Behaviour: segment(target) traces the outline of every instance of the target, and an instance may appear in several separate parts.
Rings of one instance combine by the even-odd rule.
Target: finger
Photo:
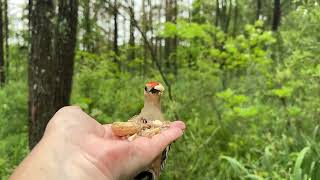
[[[158,150],[158,153],[162,152],[168,145],[183,135],[183,130],[180,128],[174,127],[170,127],[169,129],[164,131],[159,134],[156,135],[152,137],[151,141],[151,145],[156,149]]]
[[[156,154],[160,152],[164,149],[165,149],[167,145],[168,145],[177,139],[183,134],[183,130],[185,129],[185,124],[181,121],[176,121],[171,123],[169,129],[166,130],[152,137],[153,138],[140,137],[133,141],[134,145],[141,148],[137,148],[140,149],[149,149],[156,150]]]
[[[144,137],[140,137],[129,143],[132,150],[133,157],[137,160],[135,161],[138,162],[144,166],[151,163],[167,146],[175,140],[182,136],[183,132],[182,128],[184,127],[182,125],[179,121],[178,123],[174,123],[170,128],[156,135],[151,138]],[[178,127],[175,126],[177,125]]]
[[[180,129],[184,130],[186,127],[184,122],[180,121],[175,121],[171,123],[170,122],[170,127],[180,128]]]
[[[133,146],[134,152],[141,161],[146,161],[143,163],[151,163],[148,161],[151,161],[156,157],[171,143],[175,140],[179,138],[183,134],[182,129],[174,127],[170,127],[170,128],[156,135],[151,138],[144,137],[140,137],[133,141],[131,145]]]

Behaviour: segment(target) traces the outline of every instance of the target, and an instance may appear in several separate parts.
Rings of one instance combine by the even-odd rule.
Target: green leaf
[[[222,156],[224,155],[220,156],[220,159],[227,160],[228,162],[236,173],[239,175],[244,174],[242,173],[246,174],[249,174],[248,170],[243,166],[240,162],[233,158],[228,156]]]
[[[276,89],[272,90],[273,94],[277,96],[282,98],[285,97],[291,97],[293,92],[293,89],[291,87],[287,87],[285,86],[279,89]]]
[[[256,116],[258,112],[256,107],[255,107],[251,106],[253,107],[249,107],[243,108],[237,107],[236,106],[235,111],[240,117],[247,118]]]
[[[247,179],[256,180],[262,180],[265,179],[260,176],[252,174],[250,174],[244,177]]]
[[[310,147],[306,147],[302,150],[301,150],[295,162],[295,164],[293,172],[293,180],[303,180],[302,173],[301,165],[302,165],[304,158],[306,154],[310,149]]]

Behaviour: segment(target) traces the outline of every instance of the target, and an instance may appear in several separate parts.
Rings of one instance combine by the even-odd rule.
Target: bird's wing
[[[128,120],[130,122],[140,122],[142,118],[142,116],[140,115],[135,115]]]
[[[171,145],[172,144],[169,144],[162,153],[161,158],[161,165],[160,170],[162,171],[163,170],[166,163],[166,161],[168,157],[168,153],[170,149]]]

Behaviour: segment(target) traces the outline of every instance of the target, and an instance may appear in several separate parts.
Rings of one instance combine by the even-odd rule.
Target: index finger
[[[181,121],[176,121],[170,124],[170,128],[152,137],[151,141],[153,148],[159,150],[159,154],[160,153],[171,143],[182,136],[183,135],[183,131],[185,128],[185,124]]]
[[[144,156],[147,154],[151,156],[151,159],[155,158],[158,155],[171,143],[177,139],[182,136],[185,126],[183,122],[179,121],[174,121],[176,122],[171,123],[169,128],[161,133],[156,135],[151,138],[143,137],[138,138],[132,142],[135,146],[138,153],[138,154],[144,152]],[[149,152],[147,153],[145,155],[145,152]]]

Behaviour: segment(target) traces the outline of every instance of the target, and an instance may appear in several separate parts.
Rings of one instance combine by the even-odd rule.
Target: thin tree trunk
[[[165,62],[166,72],[174,72],[175,69],[176,57],[175,55],[177,47],[177,37],[175,36],[176,37],[165,38],[165,50],[164,54]],[[177,10],[176,4],[177,6],[176,0],[166,0],[166,4],[165,11],[166,13],[165,18],[166,16],[166,22],[170,22],[176,24]]]
[[[174,36],[173,41],[173,48],[174,46],[173,52],[174,52],[173,56],[172,60],[173,58],[173,64],[172,66],[173,72],[176,76],[178,73],[177,57],[176,52],[177,54],[178,40],[177,36]],[[174,0],[174,10],[173,8],[174,14],[174,21],[175,25],[177,23],[178,13],[178,5],[177,1],[179,0]]]
[[[234,15],[233,28],[233,32],[232,33],[234,37],[235,37],[237,33],[238,21],[238,4],[237,0],[235,0]]]
[[[216,0],[216,17],[215,26],[218,27],[219,25],[220,11],[220,7],[219,0]]]
[[[147,2],[149,7],[148,18],[148,22],[147,27],[149,28],[147,28],[150,33],[151,37],[150,41],[152,46],[154,46],[153,30],[153,12],[152,14],[153,10],[151,0],[148,0]]]
[[[277,31],[280,24],[281,16],[281,9],[280,0],[274,0],[274,5],[273,20],[272,29],[273,31]]]
[[[32,21],[31,23],[32,18],[31,18],[32,16],[33,2],[32,0],[28,0],[27,9],[28,7],[28,16],[27,14],[28,20],[28,39],[29,43],[27,43],[28,49],[29,54],[28,61],[31,62],[31,44],[32,40],[31,42],[32,30]],[[15,71],[17,74],[18,68],[18,63],[15,63]]]
[[[0,87],[4,85],[6,80],[6,71],[4,57],[3,40],[4,40],[3,31],[3,20],[2,16],[3,12],[3,5],[2,0],[0,0]]]
[[[115,54],[115,56],[114,60],[118,65],[120,70],[120,65],[118,59],[119,54],[118,41],[118,9],[117,0],[114,0],[113,9],[113,17],[114,25],[114,29],[113,34],[114,32],[113,39],[113,50]]]
[[[143,64],[141,68],[141,74],[144,76],[147,70],[147,64],[148,50],[147,45],[145,41],[143,41],[143,47],[144,45],[143,54]],[[142,0],[142,29],[143,33],[147,34],[147,19],[146,10],[145,6],[146,2],[145,0]]]
[[[29,39],[31,36],[31,30],[32,32],[31,27],[31,20],[33,5],[33,1],[32,0],[28,0],[28,7],[27,5],[28,11],[28,21],[29,35]]]
[[[172,38],[165,38],[165,46],[164,50],[165,66],[165,71],[169,72],[168,71],[169,68],[170,70],[170,60],[169,60],[172,49],[171,44],[172,46],[172,41],[171,43]],[[165,14],[166,22],[172,22],[173,19],[172,14],[172,0],[166,0],[165,3]]]
[[[4,3],[5,3],[4,6],[4,10],[5,26],[5,51],[6,59],[5,57],[6,65],[6,73],[7,71],[6,77],[8,81],[9,75],[9,69],[10,59],[9,44],[8,39],[9,41],[9,28],[8,11],[8,0],[5,0]]]
[[[130,30],[129,41],[129,51],[128,60],[132,60],[135,59],[135,37],[134,32],[135,28],[134,25],[134,21],[133,19],[135,18],[134,13],[133,11],[133,17],[130,16],[130,25],[129,32]],[[131,5],[134,10],[135,5],[134,4],[134,0],[131,0]]]
[[[84,49],[89,52],[93,52],[93,47],[91,37],[92,32],[91,27],[91,5],[90,0],[85,0],[83,5],[84,11],[84,28],[85,32],[83,41]]]
[[[227,17],[228,19],[227,14],[227,0],[222,0],[221,3],[222,1],[221,6],[222,6],[221,9],[221,19],[222,17],[221,25],[221,29],[225,32],[226,29]]]
[[[160,61],[161,61],[163,57],[163,50],[162,52],[163,47],[162,43],[163,39],[160,37],[158,37],[157,41],[159,41],[155,44],[157,44],[157,52],[154,53],[157,54],[157,58],[158,56]],[[163,2],[161,1],[159,6],[158,9],[158,22],[161,23],[162,14],[161,11],[163,6]]]
[[[30,59],[28,71],[29,85],[29,119],[29,146],[31,150],[41,138],[48,122],[55,112],[62,107],[69,104],[69,101],[71,90],[74,53],[76,37],[77,17],[78,0],[59,0],[58,2],[59,12],[58,10],[57,24],[54,24],[54,19],[55,11],[54,0],[34,0],[31,12],[31,33],[32,31]]]
[[[226,6],[228,9],[228,13],[226,15],[225,29],[224,32],[227,33],[228,33],[230,21],[231,21],[232,13],[232,0],[229,0],[229,4],[230,5],[226,4]],[[225,2],[227,3],[227,1]]]
[[[171,51],[171,47],[170,38],[165,38],[164,56],[165,66],[165,71],[169,71],[167,69],[171,68],[170,67],[170,63],[169,58]],[[165,0],[165,16],[166,22],[170,22],[172,21],[171,8],[171,0]]]
[[[121,29],[123,34],[122,35],[122,45],[125,45],[127,42],[127,33],[128,35],[127,31],[128,33],[127,25],[127,20],[124,16],[121,20],[120,18],[120,26],[121,24],[120,29]],[[129,30],[130,32],[130,28]],[[130,33],[129,31],[129,35]]]
[[[110,22],[108,22],[109,27],[108,25],[108,32],[110,33],[107,34],[108,44],[109,45],[107,45],[109,50],[113,50],[113,44],[110,42],[113,42],[113,35],[112,31],[113,33],[113,28]]]
[[[216,0],[216,11],[215,9],[216,13],[215,11],[216,16],[215,17],[215,26],[217,29],[219,25],[220,11],[220,6],[219,8],[220,5],[219,0]],[[215,33],[214,38],[214,43],[213,41],[215,47],[216,45],[217,47],[217,37]]]
[[[259,20],[261,13],[262,4],[261,0],[256,0],[257,2],[256,16],[256,20]]]

